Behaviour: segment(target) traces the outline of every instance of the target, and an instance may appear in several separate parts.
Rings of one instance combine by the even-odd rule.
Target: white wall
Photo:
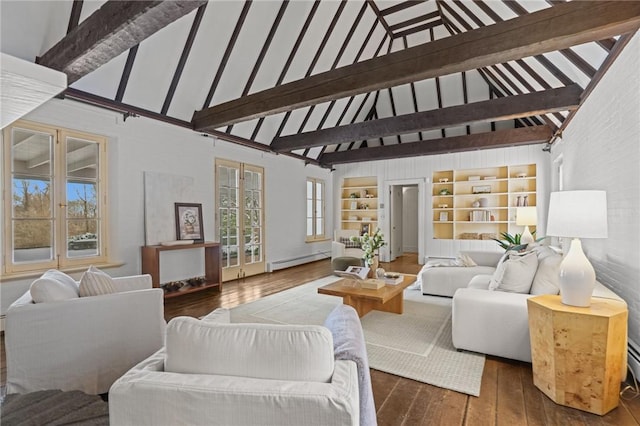
[[[386,207],[379,210],[379,225],[385,235],[389,234],[388,212],[386,211],[388,204],[388,194],[384,194],[384,181],[394,181],[396,185],[405,180],[424,179],[426,182],[424,194],[418,195],[425,198],[425,205],[423,235],[418,235],[425,243],[427,256],[454,256],[461,250],[482,250],[501,251],[495,241],[465,240],[445,240],[433,238],[431,190],[431,179],[433,171],[476,168],[537,163],[537,183],[538,189],[537,206],[542,217],[538,226],[541,236],[546,228],[546,214],[548,201],[550,165],[550,154],[542,151],[543,145],[531,145],[527,146],[514,147],[400,159],[341,165],[335,166],[334,179],[334,193],[338,193],[344,177],[371,176],[378,176],[379,203]],[[381,252],[382,259],[388,258],[387,247],[382,247]],[[340,218],[339,205],[335,206],[334,218]],[[425,261],[421,258],[420,263]]]
[[[640,32],[629,43],[592,93],[586,100],[563,134],[562,141],[554,145],[551,153],[554,158],[563,157],[564,171],[564,190],[587,189],[598,189],[607,191],[608,215],[608,238],[600,240],[588,239],[583,241],[583,249],[596,270],[597,279],[609,287],[626,300],[629,307],[629,338],[640,344],[640,110],[640,80],[637,73],[640,68]]]
[[[141,271],[140,247],[144,244],[144,222],[143,171],[152,171],[193,177],[195,181],[194,194],[202,204],[205,240],[214,240],[215,177],[214,166],[215,158],[224,158],[261,166],[265,168],[265,186],[266,256],[267,262],[279,261],[311,255],[303,260],[308,261],[330,256],[330,242],[305,243],[306,193],[306,177],[324,179],[327,183],[327,211],[333,211],[332,177],[329,171],[287,156],[267,153],[203,136],[190,130],[144,118],[128,118],[125,123],[120,114],[68,100],[53,99],[23,119],[108,136],[110,241],[111,255],[116,262],[122,262],[122,266],[106,271],[114,276],[137,274]],[[0,290],[1,303],[0,313],[4,314],[8,306],[25,292],[33,278],[3,281]],[[333,227],[333,218],[329,216],[326,223],[329,234]],[[170,267],[186,267],[177,262]],[[185,277],[192,276],[187,269]],[[296,262],[280,264],[290,266]],[[199,259],[193,264],[202,265]],[[80,274],[72,274],[76,279]]]

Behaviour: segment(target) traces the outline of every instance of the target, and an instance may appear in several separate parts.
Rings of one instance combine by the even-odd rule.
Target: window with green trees
[[[11,196],[5,197],[3,239],[5,243],[3,265],[3,274],[43,270],[49,268],[63,268],[107,262],[106,221],[105,153],[106,139],[102,137],[28,122],[20,121],[4,129],[4,162],[3,190]]]

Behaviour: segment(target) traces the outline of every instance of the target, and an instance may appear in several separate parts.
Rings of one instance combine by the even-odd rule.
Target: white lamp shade
[[[537,211],[536,207],[518,207],[516,210],[516,224],[520,226],[527,225],[537,225]]]
[[[606,192],[595,190],[580,190],[576,191],[563,191],[551,193],[546,234],[551,236],[589,238],[606,238],[608,233],[607,226],[607,213]]]

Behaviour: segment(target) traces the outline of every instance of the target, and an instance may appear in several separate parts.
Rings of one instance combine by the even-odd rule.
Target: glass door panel
[[[217,159],[216,164],[217,190],[217,210],[216,225],[222,250],[223,281],[227,281],[261,273],[265,270],[264,260],[263,223],[263,178],[262,168],[246,165],[241,163]]]

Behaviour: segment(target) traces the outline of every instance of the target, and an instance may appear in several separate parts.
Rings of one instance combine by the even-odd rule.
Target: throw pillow
[[[559,274],[559,267],[562,260],[562,256],[555,254],[541,259],[531,287],[530,294],[535,295],[549,294],[556,295],[560,293]]]
[[[531,288],[532,284],[538,265],[538,260],[535,253],[528,253],[524,255],[510,255],[508,260],[506,260],[502,266],[502,273],[500,278],[493,287],[490,284],[490,290],[497,290],[501,291],[528,294]]]
[[[42,303],[72,299],[78,297],[78,289],[77,285],[73,279],[62,272],[55,270],[49,270],[43,274],[40,278],[36,279],[30,286],[30,293],[34,303]]]
[[[463,267],[470,267],[477,266],[477,264],[469,255],[465,254],[460,254],[456,260],[456,264]]]
[[[81,277],[79,288],[79,293],[80,297],[96,296],[115,293],[116,292],[113,280],[110,276],[92,265]]]
[[[317,325],[297,325],[234,323],[228,324],[199,320],[189,317],[176,317],[169,322],[166,329],[166,341],[165,372],[193,374],[210,374],[280,380],[323,382],[330,382],[334,369],[334,356],[333,339],[331,333],[327,328]]]
[[[502,280],[502,277],[504,273],[504,263],[508,258],[510,254],[514,253],[513,251],[507,250],[502,256],[499,260],[493,275],[490,280],[489,289],[493,290],[498,287],[498,283]]]
[[[341,243],[345,245],[345,248],[361,248],[360,242],[358,241],[354,241],[349,238],[344,237],[340,237],[340,243]]]

